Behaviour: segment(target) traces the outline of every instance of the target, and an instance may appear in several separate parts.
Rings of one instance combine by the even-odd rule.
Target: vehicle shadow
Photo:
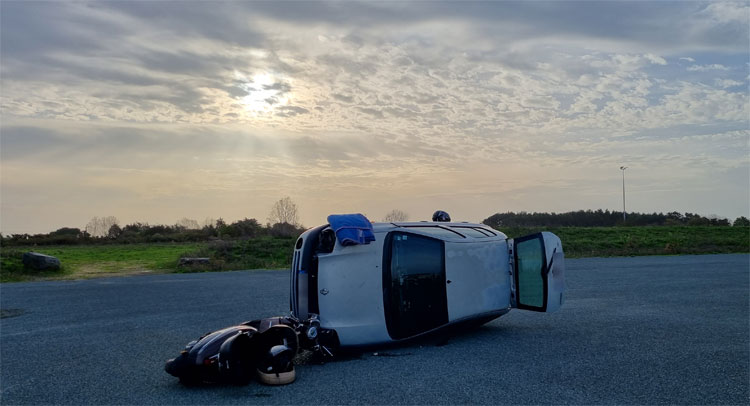
[[[461,345],[477,340],[485,341],[491,338],[496,339],[498,335],[506,331],[507,327],[501,324],[477,324],[468,323],[452,326],[405,340],[372,346],[364,346],[353,348],[338,349],[332,357],[307,351],[301,351],[294,360],[295,365],[322,365],[328,363],[336,363],[358,361],[363,361],[370,357],[405,357],[413,355],[423,347],[440,347],[449,346],[454,343]]]

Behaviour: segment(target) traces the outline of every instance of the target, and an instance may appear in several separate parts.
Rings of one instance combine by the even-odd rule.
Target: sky
[[[195,1],[21,2],[2,0],[0,8],[0,233],[45,233],[61,227],[84,227],[93,216],[116,216],[121,223],[175,224],[180,218],[237,220],[254,217],[264,224],[274,202],[288,195],[298,206],[301,224],[310,227],[325,223],[328,213],[363,213],[375,222],[395,208],[408,213],[411,221],[428,220],[436,209],[446,210],[454,220],[478,222],[499,211],[560,212],[584,209],[622,210],[623,165],[627,212],[687,212],[730,218],[750,215],[750,2],[631,1],[479,2],[205,2]]]

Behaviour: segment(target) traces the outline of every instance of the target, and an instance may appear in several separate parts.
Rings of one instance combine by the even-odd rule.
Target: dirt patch
[[[166,271],[157,271],[145,268],[142,264],[133,264],[131,263],[126,265],[119,262],[111,261],[113,262],[102,262],[86,264],[78,267],[74,273],[65,276],[64,279],[86,279],[111,276],[129,276],[147,274],[163,273]]]

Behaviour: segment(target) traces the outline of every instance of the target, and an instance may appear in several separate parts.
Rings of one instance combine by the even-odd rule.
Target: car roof
[[[412,232],[422,234],[437,236],[441,238],[464,240],[468,238],[473,240],[506,239],[505,234],[486,225],[466,222],[440,222],[423,221],[419,222],[410,222],[372,223],[374,233],[388,232],[398,230]]]

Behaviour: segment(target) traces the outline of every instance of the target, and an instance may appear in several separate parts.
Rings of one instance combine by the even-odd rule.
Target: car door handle
[[[446,283],[449,284],[453,281],[450,280],[447,280]]]

